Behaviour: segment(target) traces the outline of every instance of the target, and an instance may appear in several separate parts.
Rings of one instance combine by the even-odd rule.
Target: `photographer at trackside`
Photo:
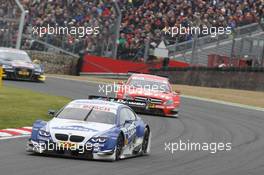
[[[76,67],[76,75],[79,76],[80,76],[80,74],[82,67],[83,63],[83,59],[86,53],[84,50],[82,50],[79,52],[79,56]]]

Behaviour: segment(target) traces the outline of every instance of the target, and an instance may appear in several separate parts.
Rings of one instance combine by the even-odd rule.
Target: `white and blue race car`
[[[54,118],[47,122],[38,119],[33,125],[31,136],[27,144],[27,151],[42,154],[54,154],[77,157],[81,157],[98,160],[108,160],[113,161],[123,159],[129,157],[141,155],[146,155],[150,153],[151,137],[150,127],[128,106],[120,103],[97,99],[85,99],[81,100],[74,100],[57,112],[53,111],[49,111],[49,114],[54,116]]]

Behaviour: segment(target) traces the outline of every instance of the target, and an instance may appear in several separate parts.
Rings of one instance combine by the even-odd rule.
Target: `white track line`
[[[15,136],[5,137],[0,137],[0,140],[7,140],[17,138],[25,138],[30,136],[28,135],[23,135],[19,136]]]
[[[12,135],[1,131],[0,134],[0,138],[3,137],[8,137],[12,136]]]
[[[197,100],[208,102],[210,102],[224,105],[236,107],[252,110],[263,111],[264,113],[264,108],[251,106],[250,105],[246,105],[242,104],[229,102],[218,100],[209,99],[205,98],[198,97],[185,95],[181,95],[181,97]]]

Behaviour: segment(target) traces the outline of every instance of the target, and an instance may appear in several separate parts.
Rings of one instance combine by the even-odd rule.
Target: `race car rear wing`
[[[106,101],[116,102],[122,104],[126,105],[132,108],[146,108],[147,104],[146,102],[140,102],[132,100],[124,99],[120,99],[112,97],[99,96],[95,96],[91,95],[93,96],[88,96],[88,99],[98,99]]]

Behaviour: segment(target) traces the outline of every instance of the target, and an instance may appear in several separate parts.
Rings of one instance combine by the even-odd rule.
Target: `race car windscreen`
[[[151,80],[141,79],[131,79],[128,83],[128,85],[132,87],[141,88],[145,90],[151,90],[165,92],[170,92],[171,90],[168,84],[169,83],[165,83]]]
[[[19,60],[27,62],[31,62],[31,60],[27,54],[20,53],[10,52],[0,52],[0,60],[8,61]]]
[[[95,110],[96,109],[88,109],[76,108],[66,107],[68,108],[64,108],[56,117],[62,119],[67,119],[83,121],[92,122],[102,123],[109,124],[114,124],[115,122],[115,114],[111,112]]]

